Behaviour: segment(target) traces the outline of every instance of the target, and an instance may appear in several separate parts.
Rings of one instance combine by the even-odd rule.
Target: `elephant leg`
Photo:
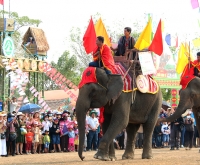
[[[134,158],[135,142],[137,130],[139,129],[140,124],[133,124],[129,123],[126,129],[127,133],[127,137],[126,148],[124,153],[122,157],[122,159],[132,159]]]
[[[97,152],[94,156],[94,158],[99,159],[107,159],[107,157],[111,159],[111,161],[114,157],[115,159],[115,154],[114,145],[112,145],[112,142],[109,147],[108,154],[108,155],[103,153],[99,153]],[[104,112],[104,122],[102,124],[102,130],[104,135],[107,130],[109,126],[111,119],[112,115],[110,114],[108,114]],[[102,156],[99,156],[100,155]]]
[[[121,100],[117,102],[119,103],[113,105],[112,108],[113,111],[110,123],[104,135],[103,136],[99,145],[98,151],[95,155],[94,157],[98,159],[105,160],[110,160],[109,155],[109,153],[112,154],[113,157],[114,155],[114,147],[111,147],[110,146],[111,143],[113,143],[113,138],[114,140],[117,134],[118,134],[127,126],[129,117],[130,107],[126,101],[125,100]],[[113,148],[113,150],[112,150],[109,152],[109,147],[110,147],[111,150]]]

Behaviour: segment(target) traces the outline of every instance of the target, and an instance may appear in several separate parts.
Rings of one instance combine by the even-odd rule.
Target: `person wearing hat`
[[[34,133],[31,131],[32,127],[31,126],[27,126],[27,133],[25,134],[25,138],[26,150],[26,154],[31,154],[31,148],[34,138]]]
[[[67,113],[63,113],[62,118],[63,116],[63,120],[60,120],[59,124],[60,130],[61,139],[60,137],[61,143],[61,150],[65,152],[67,152],[68,146],[68,142],[69,138],[68,135],[65,134],[69,131],[68,130],[67,126],[68,126],[70,121],[68,119],[68,115]]]
[[[194,76],[200,77],[200,52],[198,52],[197,55],[197,60],[196,60],[192,62],[191,63],[194,68]]]
[[[13,156],[15,156],[16,144],[17,133],[15,132],[17,132],[17,128],[19,127],[17,119],[13,114],[9,113],[8,115],[7,124],[6,123],[7,127],[7,131],[6,134],[7,140],[6,138],[7,142],[7,155],[8,157],[8,152],[10,147],[11,147],[12,155]]]
[[[50,132],[52,136],[52,142],[54,150],[51,152],[55,152],[56,150],[56,144],[57,146],[59,151],[57,152],[61,152],[60,141],[60,132],[59,121],[56,117],[53,121],[53,124],[51,128],[50,127]]]
[[[98,131],[97,131],[99,124],[99,122],[97,118],[96,119],[96,114],[97,114],[95,110],[92,110],[90,113],[90,119],[89,117],[87,121],[88,123],[88,130],[89,130],[87,142],[87,148],[90,152],[91,151],[92,145],[93,142],[93,150],[97,150],[98,135]]]
[[[5,114],[1,113],[0,116],[0,135],[1,139],[0,140],[1,140],[0,151],[0,155],[5,156],[7,155],[6,144],[6,133],[5,135],[6,129],[6,121],[3,120],[3,118]]]
[[[33,123],[36,122],[38,122],[38,124],[42,123],[40,121],[40,115],[39,111],[35,111],[33,114]]]
[[[56,114],[56,118],[58,118],[59,122],[62,116],[62,113],[61,112],[57,112]]]
[[[44,114],[44,120],[42,122],[43,128],[43,132],[44,134],[46,129],[47,130],[49,131],[49,128],[52,127],[52,122],[49,121],[49,115],[48,114]]]
[[[32,129],[32,131],[34,134],[34,138],[33,145],[34,143],[33,151],[34,149],[33,153],[37,153],[37,150],[39,142],[39,129],[38,124],[40,124],[36,121],[34,121]]]
[[[19,154],[23,155],[23,145],[25,138],[26,137],[22,134],[21,133],[21,128],[25,127],[24,116],[25,115],[21,112],[18,112],[17,115],[17,119],[19,126],[17,128],[17,132],[16,147],[16,154],[19,155]]]
[[[49,148],[50,140],[49,131],[47,130],[45,130],[45,134],[43,138],[44,146],[44,152],[47,153],[49,152]]]

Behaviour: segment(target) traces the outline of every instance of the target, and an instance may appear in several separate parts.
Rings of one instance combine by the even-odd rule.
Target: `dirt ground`
[[[163,164],[172,165],[187,165],[200,164],[200,156],[199,149],[195,148],[191,150],[187,151],[184,149],[177,150],[171,151],[168,149],[153,149],[153,159],[147,160],[148,159],[145,160],[141,159],[141,155],[142,151],[141,149],[136,149],[135,154],[135,159],[133,160],[122,160],[121,157],[124,151],[122,150],[117,150],[116,153],[117,161],[112,162],[110,161],[102,161],[92,158],[95,153],[94,151],[88,152],[84,152],[84,156],[86,157],[83,162],[79,158],[77,152],[63,153],[55,153],[43,154],[23,155],[19,155],[12,157],[13,156],[6,157],[2,157],[0,160],[0,165],[66,165],[70,164],[75,165],[77,164],[82,165],[100,165],[104,164],[109,165],[109,164],[118,165],[158,165],[165,165]]]

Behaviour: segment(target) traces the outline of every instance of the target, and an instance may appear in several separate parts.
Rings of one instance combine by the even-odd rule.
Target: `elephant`
[[[85,158],[83,155],[83,149],[85,133],[86,113],[91,108],[99,108],[104,106],[104,121],[102,124],[102,129],[104,134],[100,142],[97,153],[94,156],[94,158],[102,160],[116,160],[114,147],[113,140],[117,135],[121,131],[126,127],[127,137],[127,142],[125,151],[121,159],[134,159],[135,139],[136,133],[139,128],[140,124],[143,124],[144,136],[142,159],[152,159],[152,134],[160,112],[162,103],[162,94],[160,88],[156,94],[142,93],[136,90],[134,102],[132,104],[132,92],[123,92],[123,80],[121,75],[113,74],[107,75],[104,70],[100,68],[96,68],[95,73],[98,83],[90,83],[86,84],[79,89],[79,93],[75,107],[76,111],[79,133],[79,147],[78,154],[81,160]]]
[[[192,111],[193,111],[196,123],[197,129],[200,133],[200,118],[199,120],[200,112],[200,78],[196,77],[190,81],[185,89],[181,89],[179,93],[180,95],[180,100],[178,105],[174,113],[170,116],[166,118],[161,118],[157,121],[162,122],[172,122],[174,121],[182,115],[187,109],[191,109],[192,107]]]

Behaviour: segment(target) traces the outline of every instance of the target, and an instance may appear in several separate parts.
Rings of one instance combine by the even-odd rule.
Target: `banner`
[[[143,75],[155,74],[156,72],[155,66],[153,62],[151,52],[139,52],[138,55],[139,53],[139,58],[140,62]]]

